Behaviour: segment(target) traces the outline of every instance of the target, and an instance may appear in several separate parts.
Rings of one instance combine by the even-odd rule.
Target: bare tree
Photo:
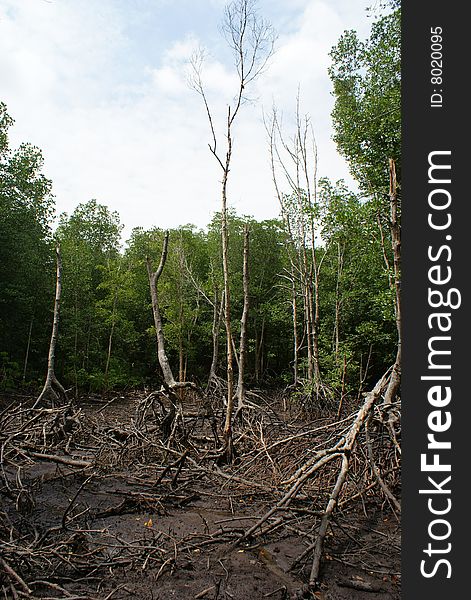
[[[62,286],[62,262],[61,258],[60,247],[56,246],[56,286],[54,306],[53,325],[48,355],[48,364],[46,380],[42,391],[33,406],[35,408],[40,405],[49,398],[56,400],[62,400],[67,401],[67,395],[65,390],[55,375],[55,353],[58,336],[60,309],[60,305]]]
[[[277,111],[274,107],[270,121],[266,125],[268,134],[272,175],[276,193],[287,232],[291,266],[289,277],[292,281],[293,325],[295,344],[295,378],[297,381],[298,352],[297,333],[296,280],[301,288],[307,356],[308,382],[313,385],[317,400],[322,392],[319,351],[320,316],[319,305],[320,274],[324,255],[319,259],[315,244],[319,233],[316,229],[317,197],[317,148],[311,122],[308,116],[300,117],[300,99],[298,94],[296,106],[296,122],[294,135],[290,141],[285,138]],[[289,193],[283,193],[281,188],[280,179],[285,179]]]
[[[222,171],[221,190],[221,236],[224,288],[224,315],[226,335],[227,381],[227,402],[224,429],[224,455],[228,461],[232,461],[233,455],[232,426],[232,415],[234,404],[234,390],[232,333],[231,320],[231,298],[229,281],[228,248],[227,187],[233,149],[233,127],[250,85],[264,70],[273,51],[275,38],[272,26],[259,16],[255,0],[233,0],[225,8],[222,32],[233,53],[234,63],[238,78],[238,85],[234,100],[227,108],[224,135],[217,136],[213,115],[209,105],[202,78],[204,55],[201,51],[194,56],[191,62],[192,70],[190,84],[203,100],[210,128],[212,140],[209,144],[209,149]],[[224,148],[221,152],[218,146],[218,140],[221,136],[224,140]]]

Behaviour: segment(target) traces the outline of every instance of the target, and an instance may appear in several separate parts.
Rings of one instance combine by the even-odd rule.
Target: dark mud
[[[32,528],[40,534],[52,528],[66,528],[61,553],[82,557],[82,565],[92,565],[99,554],[101,566],[84,577],[84,570],[72,565],[48,581],[60,581],[60,586],[73,598],[161,600],[176,599],[246,600],[312,598],[331,600],[400,600],[400,527],[388,506],[372,496],[363,498],[336,513],[326,539],[319,588],[315,591],[307,591],[311,559],[309,555],[293,568],[293,563],[315,539],[315,527],[310,529],[302,512],[298,520],[239,546],[233,544],[238,533],[242,533],[273,505],[273,497],[256,490],[235,490],[216,478],[210,479],[188,470],[173,487],[163,481],[156,486],[157,473],[155,464],[145,464],[136,456],[118,470],[104,468],[99,472],[80,471],[50,462],[37,461],[23,469],[23,481],[34,489],[34,506],[20,514],[9,508],[9,517],[19,530],[30,532]],[[122,398],[103,409],[103,404],[90,402],[83,409],[92,416],[98,411],[111,426],[119,427],[131,414],[132,402]],[[90,456],[93,440],[83,439],[74,454],[85,459]],[[36,597],[64,597],[39,584],[35,589]],[[299,504],[309,511],[310,501],[305,499]]]

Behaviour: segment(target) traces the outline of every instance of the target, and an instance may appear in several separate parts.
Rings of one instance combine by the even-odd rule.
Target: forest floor
[[[327,600],[400,599],[400,524],[387,502],[366,480],[367,472],[359,466],[332,519],[324,544],[319,587],[314,591],[307,588],[312,557],[306,550],[315,542],[320,513],[333,475],[329,470],[322,479],[309,482],[290,504],[273,515],[257,533],[238,543],[241,536],[280,499],[280,483],[302,464],[314,447],[324,445],[340,431],[335,420],[288,414],[274,401],[262,420],[255,418],[237,432],[236,446],[243,449],[233,465],[217,466],[214,460],[215,443],[209,426],[195,405],[185,406],[186,422],[192,433],[175,450],[159,442],[153,419],[158,407],[149,402],[143,411],[143,395],[134,394],[109,401],[98,398],[83,398],[70,419],[58,427],[58,410],[43,413],[42,431],[26,409],[20,418],[24,428],[11,444],[7,414],[3,411],[2,464],[4,485],[0,521],[0,587],[5,598],[123,599],[154,600],[178,599],[243,600],[318,598]],[[36,427],[38,436],[30,438]]]

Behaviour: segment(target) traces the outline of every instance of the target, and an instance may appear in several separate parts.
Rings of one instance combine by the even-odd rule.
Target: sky
[[[224,114],[238,87],[232,57],[220,30],[224,0],[0,0],[0,97],[15,121],[9,135],[13,148],[26,141],[42,149],[45,161],[43,172],[52,180],[57,212],[71,213],[78,204],[93,199],[119,212],[127,237],[134,226],[170,228],[189,223],[204,228],[220,206],[220,169],[209,152],[210,132],[201,98],[188,84],[188,61],[196,48],[205,48],[203,79],[222,145]],[[259,0],[259,12],[277,31],[276,49],[267,69],[248,92],[252,101],[243,106],[235,124],[233,156],[228,189],[228,203],[241,215],[250,215],[259,220],[278,217],[279,209],[272,180],[263,114],[269,114],[275,103],[289,137],[299,88],[302,114],[310,115],[318,150],[318,174],[336,181],[343,178],[354,188],[346,163],[336,152],[330,115],[333,107],[332,86],[327,72],[330,62],[329,53],[345,29],[355,29],[361,37],[367,37],[372,20],[365,11],[375,0]]]

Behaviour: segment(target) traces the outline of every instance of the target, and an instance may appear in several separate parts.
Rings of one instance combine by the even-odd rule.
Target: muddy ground
[[[135,598],[141,600],[191,599],[278,600],[293,598],[322,598],[326,600],[389,600],[400,598],[400,526],[386,499],[373,487],[351,501],[344,495],[329,527],[324,548],[320,581],[317,590],[307,589],[312,558],[310,553],[295,562],[315,540],[319,522],[317,500],[325,495],[324,482],[315,482],[294,500],[282,519],[263,535],[256,535],[237,545],[238,538],[277,502],[279,495],[268,473],[289,472],[309,450],[305,439],[291,441],[284,454],[265,457],[263,466],[253,446],[233,466],[214,466],[210,460],[212,449],[208,426],[193,431],[195,443],[207,444],[208,460],[197,462],[201,470],[187,462],[178,468],[179,450],[173,455],[154,446],[130,445],[129,436],[141,397],[117,398],[109,404],[98,398],[81,400],[79,431],[62,443],[61,455],[79,461],[90,461],[93,466],[80,468],[37,457],[25,459],[21,467],[21,483],[30,493],[14,503],[2,495],[4,519],[24,538],[24,547],[39,547],[33,540],[47,532],[49,543],[43,544],[49,554],[27,557],[5,554],[7,560],[31,591],[31,597],[113,599]],[[0,587],[5,598],[28,597],[23,587],[0,570]],[[326,419],[298,421],[293,431],[324,426]],[[267,423],[267,435],[273,430],[272,443],[283,428]],[[13,480],[17,464],[4,464],[6,474]],[[285,415],[281,409],[275,414],[292,423],[292,415]],[[60,455],[44,447],[39,454]],[[174,467],[165,472],[163,466],[173,463]],[[45,574],[37,572],[42,564]]]

